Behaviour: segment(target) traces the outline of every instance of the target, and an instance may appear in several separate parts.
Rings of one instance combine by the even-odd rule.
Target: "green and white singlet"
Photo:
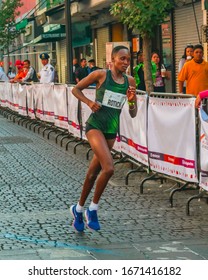
[[[114,81],[111,74],[111,70],[107,70],[106,75],[106,79],[99,89],[96,89],[96,101],[101,102],[102,106],[100,110],[96,112],[91,114],[87,121],[87,123],[96,128],[100,130],[104,133],[109,134],[117,133],[119,128],[119,118],[121,111],[126,99],[126,94],[129,84],[127,76],[123,73],[124,80],[124,84],[119,84]]]

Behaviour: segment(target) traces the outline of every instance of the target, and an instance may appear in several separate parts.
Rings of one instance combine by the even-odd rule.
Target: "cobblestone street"
[[[130,163],[115,164],[115,173],[109,183],[101,201],[99,211],[99,218],[102,229],[98,232],[91,232],[87,228],[83,234],[76,233],[71,225],[72,218],[69,212],[70,205],[77,202],[89,162],[86,158],[87,147],[78,145],[76,155],[73,151],[74,143],[70,143],[68,150],[55,143],[53,135],[49,140],[43,136],[0,116],[0,208],[1,212],[0,227],[0,259],[90,259],[208,259],[208,206],[205,200],[195,200],[191,201],[190,216],[186,215],[185,206],[187,199],[199,191],[195,190],[176,193],[173,201],[174,207],[170,208],[169,195],[171,190],[177,186],[175,182],[165,181],[162,186],[160,181],[149,181],[144,188],[144,194],[140,195],[139,188],[140,181],[148,175],[144,172],[130,174],[129,185],[125,186],[125,176],[131,167]]]

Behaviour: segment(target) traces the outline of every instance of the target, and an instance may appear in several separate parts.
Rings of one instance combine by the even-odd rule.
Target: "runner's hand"
[[[99,103],[91,101],[89,101],[88,106],[90,107],[93,112],[95,112],[99,110],[100,110],[101,106]]]
[[[128,91],[127,89],[127,94],[128,102],[132,102],[136,101],[136,88],[132,86],[129,86]]]

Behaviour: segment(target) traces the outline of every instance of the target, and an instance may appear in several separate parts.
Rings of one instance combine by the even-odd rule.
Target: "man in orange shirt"
[[[203,91],[207,89],[208,89],[208,62],[204,61],[203,58],[203,47],[200,45],[195,45],[194,48],[193,59],[190,61],[185,63],[183,67],[178,76],[179,86],[179,92],[183,94],[183,87],[184,81],[187,81],[186,92],[187,94],[191,94],[197,96],[199,92]]]

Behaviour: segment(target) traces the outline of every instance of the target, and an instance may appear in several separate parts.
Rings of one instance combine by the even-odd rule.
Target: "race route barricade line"
[[[150,168],[155,172],[184,180],[186,182],[198,183],[197,172],[195,111],[194,104],[195,98],[187,98],[187,95],[182,98],[150,97],[138,95],[138,113],[136,118],[131,119],[128,112],[128,107],[125,103],[121,116],[120,139],[118,140],[119,146],[119,150],[133,158],[137,162],[147,165],[150,164]],[[12,108],[15,112],[18,103],[18,110],[19,114],[24,116],[35,117],[43,121],[48,119],[44,117],[53,117],[59,121],[56,125],[59,127],[64,123],[64,127],[75,137],[81,137],[81,129],[78,117],[78,101],[71,92],[72,86],[60,85],[44,85],[39,83],[31,85],[12,85],[9,83],[0,83],[0,102],[2,109],[6,106]],[[83,129],[82,133],[85,138],[85,131],[84,124],[90,113],[89,108],[82,104],[82,121]],[[44,109],[43,103],[47,108],[48,104],[45,99],[50,99],[52,94],[55,97],[50,105],[50,109]],[[91,98],[95,97],[95,89],[87,89],[86,94]],[[201,177],[205,178],[207,168],[202,168],[203,172]],[[61,109],[56,105],[60,103]],[[27,96],[31,93],[31,99]]]

